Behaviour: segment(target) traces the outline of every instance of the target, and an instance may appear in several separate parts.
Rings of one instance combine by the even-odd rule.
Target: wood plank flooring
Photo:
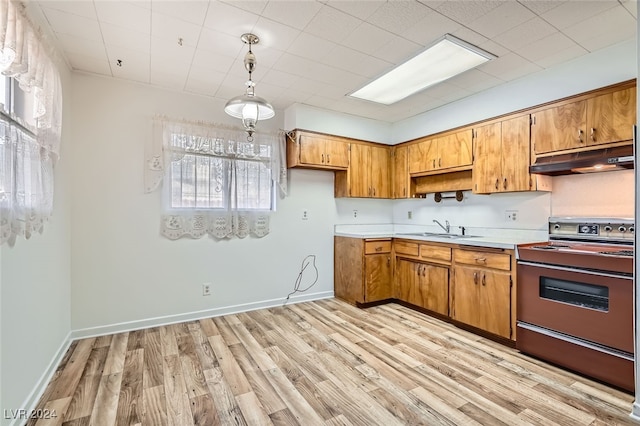
[[[250,312],[76,341],[72,344],[42,398],[38,408],[56,410],[57,419],[30,421],[29,425],[57,425],[74,426],[97,425],[367,425],[598,425],[633,424],[629,417],[633,396],[540,362],[501,345],[399,305],[383,305],[362,310],[335,299],[330,299]]]

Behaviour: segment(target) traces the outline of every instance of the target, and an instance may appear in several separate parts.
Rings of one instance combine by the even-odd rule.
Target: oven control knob
[[[633,226],[630,226],[629,228],[629,232],[632,233],[634,233],[634,229],[635,230]]]
[[[607,232],[611,232],[612,230],[612,226],[608,225],[604,227],[604,231]]]
[[[559,224],[555,224],[554,227],[555,230],[559,230],[560,229],[560,225]]]
[[[626,230],[626,227],[622,226],[619,226],[618,229],[618,231],[623,233],[626,232],[627,228]]]

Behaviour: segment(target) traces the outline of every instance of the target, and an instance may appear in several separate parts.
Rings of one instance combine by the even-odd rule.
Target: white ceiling
[[[260,37],[260,43],[253,48],[258,64],[254,77],[257,95],[265,98],[280,110],[298,103],[390,122],[395,122],[478,92],[635,37],[637,9],[635,0],[562,0],[386,1],[341,0],[315,1],[257,1],[145,0],[141,1],[81,0],[62,1],[30,0],[27,4],[28,13],[50,32],[71,69],[229,100],[243,93],[247,74],[242,63],[247,49],[240,39],[241,33],[252,32]],[[450,33],[499,56],[494,60],[388,107],[345,96],[419,51],[446,33]]]

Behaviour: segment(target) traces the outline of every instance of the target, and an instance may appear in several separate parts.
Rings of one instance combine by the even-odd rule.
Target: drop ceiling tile
[[[569,61],[585,54],[589,53],[586,49],[576,44],[568,48],[535,61],[538,66],[545,68],[549,68],[558,64]]]
[[[426,6],[418,2],[398,1],[385,3],[382,7],[378,8],[375,13],[368,18],[368,22],[390,32],[400,35],[405,29],[415,25],[433,11]]]
[[[417,0],[421,3],[430,8],[435,10],[436,9],[444,3],[445,3],[445,0]]]
[[[101,24],[101,28],[105,45],[122,47],[143,52],[150,52],[150,42],[151,38],[148,33],[145,34],[136,32],[128,29],[105,23]]]
[[[374,13],[387,2],[383,0],[368,0],[364,1],[342,0],[328,0],[326,5],[346,13],[359,19],[365,20]]]
[[[542,69],[542,68],[525,59],[514,53],[510,53],[499,58],[495,59],[480,66],[478,70],[498,78],[505,81],[514,80],[527,74],[536,72]]]
[[[97,19],[91,19],[45,7],[42,10],[47,20],[55,33],[71,35],[91,40],[102,40],[102,37]]]
[[[502,56],[510,52],[510,50],[492,40],[487,40],[487,41],[477,44],[477,46],[486,51],[498,57]]]
[[[96,40],[92,40],[65,34],[58,34],[57,38],[61,47],[65,53],[73,53],[83,55],[87,57],[93,57],[99,60],[104,60],[106,57],[105,45],[100,41]]]
[[[461,88],[471,92],[477,92],[485,90],[503,83],[504,81],[496,77],[475,69],[471,69],[463,73],[448,80],[450,84]]]
[[[208,80],[202,80],[197,78],[193,78],[190,76],[187,80],[184,89],[187,92],[199,95],[214,96],[217,91],[219,86],[213,84]]]
[[[186,85],[186,75],[172,73],[161,68],[156,68],[152,66],[150,76],[150,83],[154,85],[173,90],[183,91]]]
[[[349,36],[354,29],[361,24],[361,20],[331,7],[327,6],[323,6],[305,28],[305,32],[309,33],[333,42],[340,43]]]
[[[466,42],[475,46],[479,47],[480,44],[486,43],[489,39],[483,35],[471,29],[465,27],[461,27],[461,28],[450,34]]]
[[[203,25],[209,5],[209,0],[170,1],[164,0],[152,0],[152,11],[157,12],[183,20],[198,25]]]
[[[533,12],[537,15],[540,15],[549,11],[550,10],[559,6],[566,2],[565,0],[518,0],[518,2]]]
[[[151,58],[152,78],[153,76],[153,70],[162,70],[166,73],[171,74],[178,74],[186,77],[193,60],[195,48],[188,46],[178,46],[177,44],[153,37],[151,41]]]
[[[529,10],[517,2],[506,2],[491,10],[487,13],[467,24],[468,27],[488,38],[491,38],[523,23],[535,17],[534,13]]]
[[[129,3],[118,1],[119,2],[98,1],[94,2],[98,18],[101,24],[106,23],[110,24],[140,33],[149,34],[151,27],[151,10]]]
[[[435,9],[453,20],[461,24],[468,24],[482,16],[504,3],[500,1],[482,1],[462,0],[460,1],[448,1],[444,2]]]
[[[44,9],[45,8],[53,9],[64,12],[92,19],[97,20],[96,10],[93,2],[89,2],[70,1],[50,1],[40,2]]]
[[[303,87],[305,91],[307,91],[317,96],[330,99],[337,100],[343,97],[348,92],[343,88],[330,84],[316,81],[306,77],[299,77],[292,83],[292,87]]]
[[[235,36],[239,39],[242,34],[250,32],[253,28],[259,17],[258,15],[242,9],[240,6],[245,6],[250,2],[237,1],[232,4],[217,2],[210,2],[204,24],[204,27],[229,34]]]
[[[146,83],[150,83],[150,58],[149,54],[141,54],[141,52],[120,47],[108,47],[107,50],[113,76],[119,78]],[[121,60],[121,66],[117,65],[117,60]]]
[[[583,47],[590,51],[598,50],[620,41],[625,40],[634,36],[636,31],[636,21],[623,6],[618,6],[578,23],[571,27],[566,28],[565,33]]]
[[[572,40],[564,34],[558,32],[534,42],[520,49],[515,52],[524,58],[533,62],[538,62],[546,57],[554,55],[562,51],[578,45]]]
[[[261,83],[265,83],[283,88],[289,88],[297,81],[299,77],[295,75],[279,70],[272,69],[265,73],[263,78],[261,79]]]
[[[190,70],[185,88],[188,91],[195,93],[199,93],[212,96],[214,95],[226,77],[226,74],[221,72],[212,71],[208,69],[194,66]]]
[[[105,53],[101,59],[97,59],[96,56],[90,56],[74,53],[67,53],[66,56],[72,69],[72,70],[93,73],[108,76],[112,76],[111,70]]]
[[[340,69],[351,72],[355,74],[370,78],[376,77],[391,69],[394,65],[376,58],[343,46],[337,46],[331,53],[328,58],[323,61],[324,64]]]
[[[369,81],[368,78],[343,70],[323,65],[324,64],[316,64],[311,71],[306,74],[310,79],[334,85],[337,87],[343,88],[346,92],[354,91]]]
[[[537,17],[524,23],[493,38],[493,41],[513,51],[523,47],[557,32],[557,29],[539,17]]]
[[[219,54],[214,54],[207,50],[197,48],[193,58],[192,66],[201,68],[213,72],[227,73],[237,58]]]
[[[183,46],[197,46],[201,30],[200,26],[166,15],[160,13],[152,12],[151,35],[152,37],[165,40],[176,44],[176,46],[181,38]]]
[[[308,76],[315,67],[317,63],[309,59],[290,54],[285,52],[276,62],[273,66],[273,69],[279,70],[300,76]]]
[[[416,24],[403,30],[398,34],[403,37],[416,43],[426,46],[430,45],[443,36],[448,33],[453,33],[461,28],[462,25],[437,12],[430,12]]]
[[[568,1],[557,7],[541,15],[542,18],[554,26],[559,29],[565,29],[594,16],[601,14],[613,7],[619,6],[618,1],[604,0],[594,0],[590,1]]]
[[[378,48],[372,55],[384,61],[394,64],[402,63],[416,55],[425,48],[421,45],[413,42],[399,36],[393,35],[393,38],[385,44],[379,45]]]
[[[258,46],[266,48],[271,47],[276,48],[281,50],[285,50],[293,43],[300,33],[298,29],[261,17],[256,23],[252,31],[260,40]]]
[[[210,55],[212,59],[219,55],[235,58],[245,51],[247,50],[246,45],[241,41],[239,36],[234,36],[224,33],[212,30],[207,28],[203,28],[198,41],[197,50],[201,51],[205,51]]]
[[[380,48],[379,47],[388,43],[392,40],[398,38],[395,34],[381,29],[363,21],[342,43],[343,45],[353,49],[370,55]]]
[[[337,45],[337,44],[305,32],[301,32],[294,42],[288,47],[287,52],[303,58],[322,61]]]
[[[240,1],[236,0],[224,0],[223,2],[252,13],[258,15],[262,13],[266,6],[269,0],[244,0]]]
[[[301,30],[303,30],[323,5],[321,3],[309,1],[269,1],[262,12],[262,16],[272,20]]]
[[[625,9],[627,9],[632,16],[637,19],[637,0],[619,0]]]

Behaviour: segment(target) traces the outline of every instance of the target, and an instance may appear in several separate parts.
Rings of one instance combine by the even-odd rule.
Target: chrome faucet
[[[433,222],[438,224],[446,233],[450,233],[450,224],[448,220],[445,220],[445,222],[446,226],[442,225],[439,221],[434,219]]]

